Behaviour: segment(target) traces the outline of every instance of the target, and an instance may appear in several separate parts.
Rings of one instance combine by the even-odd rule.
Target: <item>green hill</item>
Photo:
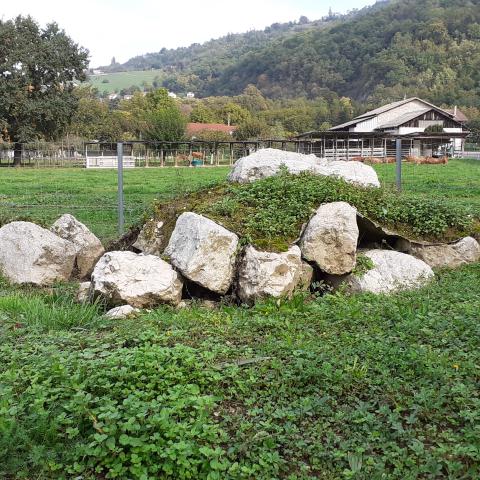
[[[270,98],[283,98],[305,96],[312,99],[331,91],[364,102],[377,103],[409,95],[421,96],[434,102],[470,106],[480,106],[480,0],[391,0],[354,12],[347,16],[324,19],[313,22],[306,20],[284,24],[275,24],[261,32],[257,31],[234,35],[180,49],[162,51],[131,59],[123,65],[110,67],[124,71],[155,68],[163,72],[162,85],[176,92],[193,91],[199,96],[239,94],[249,83],[255,85]]]
[[[155,81],[161,79],[164,75],[163,70],[149,70],[129,71],[108,73],[100,75],[90,75],[87,81],[101,93],[111,93],[134,86],[141,88],[143,83],[151,84]]]

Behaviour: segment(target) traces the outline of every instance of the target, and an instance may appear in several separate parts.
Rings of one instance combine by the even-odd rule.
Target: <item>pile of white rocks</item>
[[[166,238],[163,223],[158,221],[145,225],[134,245],[135,251],[105,251],[97,237],[71,215],[63,215],[48,230],[28,222],[13,222],[0,228],[0,272],[13,283],[43,286],[59,281],[84,280],[80,285],[79,299],[86,302],[99,298],[111,309],[107,316],[118,318],[134,315],[141,309],[166,304],[176,306],[184,304],[188,286],[194,285],[216,299],[228,294],[243,303],[250,304],[267,297],[289,297],[298,289],[309,289],[315,278],[321,278],[336,286],[342,283],[353,292],[388,293],[422,286],[434,277],[433,268],[458,266],[480,260],[480,246],[474,238],[467,237],[451,244],[427,244],[409,241],[376,227],[380,235],[398,239],[392,249],[359,248],[366,219],[359,214],[354,207],[344,202],[322,204],[304,227],[297,242],[284,253],[260,251],[251,245],[242,245],[238,236],[212,220],[193,212],[185,212],[179,216],[170,238]],[[259,166],[272,151],[267,151],[241,160],[235,166],[229,178],[239,181],[241,175],[249,181],[275,174],[278,170],[276,162],[270,162],[270,171]],[[282,152],[284,164],[298,172],[304,165],[324,165],[315,156],[302,156],[295,161],[296,155]],[[357,258],[360,253],[369,259],[369,268],[357,268]],[[367,166],[357,162],[341,162],[347,165]]]

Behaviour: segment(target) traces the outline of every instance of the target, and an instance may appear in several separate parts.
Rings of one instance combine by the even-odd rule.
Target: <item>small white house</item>
[[[186,96],[188,98],[195,98],[195,94],[192,92],[188,92]]]

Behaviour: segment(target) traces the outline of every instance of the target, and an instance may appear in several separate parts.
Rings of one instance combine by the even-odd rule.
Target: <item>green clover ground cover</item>
[[[360,213],[384,225],[410,237],[431,240],[454,240],[479,230],[480,211],[471,206],[458,205],[448,199],[432,198],[415,195],[399,195],[387,189],[359,188],[340,179],[318,176],[307,173],[292,175],[285,170],[278,175],[244,185],[224,185],[211,189],[206,202],[198,192],[192,196],[193,201],[186,205],[180,203],[175,214],[191,209],[210,217],[242,236],[246,241],[267,249],[286,249],[298,236],[302,226],[322,203],[344,201],[356,207]],[[156,216],[163,221],[171,212],[171,205],[159,202],[156,207]]]
[[[388,296],[331,294],[318,298],[297,297],[288,302],[267,302],[250,309],[225,306],[213,311],[197,308],[178,311],[162,307],[133,320],[109,321],[102,317],[102,306],[75,306],[70,286],[57,286],[54,294],[19,289],[0,283],[0,478],[13,479],[101,478],[242,479],[475,479],[480,477],[480,315],[480,265],[476,264],[452,272],[442,271],[431,285],[417,291]]]

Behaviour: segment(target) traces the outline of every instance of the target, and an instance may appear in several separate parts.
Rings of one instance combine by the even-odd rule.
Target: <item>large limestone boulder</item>
[[[180,302],[182,293],[183,283],[177,272],[165,261],[156,256],[139,254],[125,251],[115,251],[104,254],[96,265],[92,274],[92,290],[95,297],[101,297],[105,299],[108,305],[115,306],[126,304],[140,308],[152,307],[161,304],[170,304],[175,305]]]
[[[434,277],[433,269],[424,262],[410,255],[390,250],[368,250],[363,253],[372,260],[374,267],[364,274],[358,275],[351,274],[347,276],[346,280],[352,291],[357,292],[385,293],[389,293],[401,290],[417,288],[425,285],[428,281]]]
[[[378,176],[373,167],[360,162],[350,161],[332,161],[317,167],[315,172],[320,175],[330,176],[334,176],[342,179],[349,183],[364,187],[372,187],[376,188],[380,187]]]
[[[262,149],[246,157],[238,159],[228,177],[229,182],[247,183],[276,175],[283,166],[292,174],[297,174],[306,171],[319,175],[339,177],[350,183],[365,187],[380,187],[378,176],[373,168],[360,162],[350,161],[329,161],[313,156],[273,149]]]
[[[459,254],[466,263],[472,263],[476,262],[480,260],[480,244],[472,237],[465,237],[458,242],[451,245],[454,250]]]
[[[305,228],[299,244],[304,258],[317,264],[320,269],[329,274],[340,275],[351,272],[356,262],[356,254],[359,232],[357,224],[357,210],[345,202],[334,202],[320,206]]]
[[[242,158],[237,161],[227,179],[232,182],[243,183],[247,183],[276,175],[282,166],[286,167],[290,173],[295,174],[305,171],[315,172],[316,167],[326,161],[320,159],[314,155],[307,155],[268,148],[259,150],[248,156]]]
[[[225,294],[231,286],[234,274],[234,267],[238,245],[238,236],[209,219],[200,215],[190,212],[186,212],[179,217],[165,252],[170,258],[173,265],[188,279],[216,293]]]
[[[0,273],[13,283],[20,284],[32,284],[40,286],[50,285],[57,281],[68,281],[72,275],[76,254],[76,248],[72,243],[33,223],[20,221],[11,223],[0,228]]]
[[[308,270],[302,262],[300,249],[296,246],[291,247],[286,253],[274,253],[257,251],[253,246],[248,246],[245,251],[245,254],[239,266],[237,294],[242,301],[248,303],[252,303],[259,299],[267,297],[289,297],[300,284],[306,282],[309,274],[311,279],[312,270]]]
[[[444,267],[455,268],[466,263],[458,252],[450,245],[446,244],[430,245],[426,245],[414,243],[411,243],[411,254],[415,257],[423,261],[431,267],[434,268]]]
[[[413,256],[422,260],[433,268],[438,268],[442,267],[455,268],[468,263],[477,262],[480,258],[480,246],[474,238],[470,237],[466,237],[455,243],[451,244],[423,244],[411,242],[411,252]]]
[[[78,275],[81,279],[87,277],[92,271],[99,258],[102,256],[105,251],[101,242],[84,224],[80,222],[73,216],[69,214],[64,214],[54,223],[50,229],[53,233],[66,240],[70,241],[75,247],[77,256],[76,260],[78,271]]]
[[[163,230],[164,222],[147,222],[141,230],[133,246],[133,247],[141,252],[148,254],[160,256],[164,250],[162,248],[165,238]]]

